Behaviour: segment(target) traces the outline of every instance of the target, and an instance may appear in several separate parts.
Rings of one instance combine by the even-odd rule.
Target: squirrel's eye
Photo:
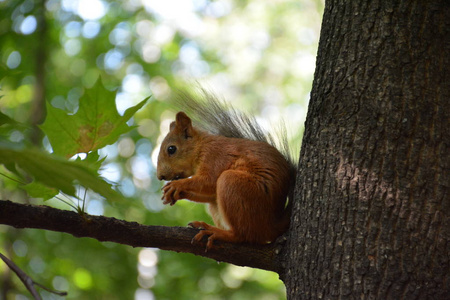
[[[170,155],[173,155],[176,151],[177,150],[176,146],[171,145],[171,147],[170,145],[167,149],[167,153]]]

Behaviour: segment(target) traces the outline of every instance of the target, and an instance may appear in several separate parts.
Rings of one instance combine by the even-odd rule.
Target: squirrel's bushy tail
[[[276,134],[276,139],[273,134],[266,132],[257,122],[255,118],[236,110],[235,108],[219,99],[214,95],[203,88],[198,87],[196,91],[188,90],[178,90],[174,99],[176,107],[186,112],[193,120],[197,127],[213,134],[236,138],[242,138],[265,142],[277,148],[295,170],[294,160],[289,145],[285,126],[280,126],[279,130]]]
[[[283,124],[279,129],[275,136],[263,130],[254,117],[248,115],[238,111],[230,105],[219,99],[215,95],[198,86],[195,90],[178,90],[174,99],[175,106],[184,111],[190,116],[198,127],[213,134],[236,138],[242,138],[265,142],[277,148],[289,164],[290,169],[291,179],[288,204],[285,212],[290,213],[292,207],[293,193],[293,189],[295,184],[296,170],[296,165],[294,161],[294,156],[289,146],[286,128]]]

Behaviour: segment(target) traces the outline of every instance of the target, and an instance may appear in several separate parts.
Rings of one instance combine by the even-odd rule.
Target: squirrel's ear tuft
[[[193,136],[193,131],[191,119],[183,112],[178,112],[176,115],[176,125],[185,135],[185,137],[186,139]]]
[[[191,123],[191,119],[183,112],[181,111],[176,114],[176,122],[180,124],[184,124]]]

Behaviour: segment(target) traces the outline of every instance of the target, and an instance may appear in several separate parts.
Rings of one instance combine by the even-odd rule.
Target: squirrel
[[[282,150],[277,150],[274,137],[264,132],[254,119],[238,112],[233,108],[220,101],[212,95],[203,90],[203,98],[188,92],[179,92],[177,102],[186,109],[191,111],[201,121],[199,126],[193,126],[191,118],[183,111],[177,112],[175,121],[170,124],[170,131],[162,142],[157,163],[157,176],[159,180],[170,181],[162,188],[163,194],[162,199],[164,204],[174,205],[180,199],[209,204],[209,212],[214,222],[215,227],[199,220],[189,223],[191,227],[201,229],[194,237],[192,242],[200,242],[204,236],[208,236],[206,250],[213,248],[215,240],[237,243],[263,244],[273,242],[289,228],[296,169],[288,149],[286,134],[283,135]]]

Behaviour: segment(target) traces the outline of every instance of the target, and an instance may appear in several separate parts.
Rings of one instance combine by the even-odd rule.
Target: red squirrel
[[[193,126],[191,120],[185,112],[177,112],[175,121],[170,124],[170,130],[161,145],[157,166],[157,176],[159,180],[170,181],[162,188],[163,194],[162,199],[164,204],[174,205],[180,199],[209,204],[209,212],[214,222],[215,226],[199,221],[190,222],[189,226],[201,229],[193,239],[193,242],[200,242],[203,237],[208,235],[207,250],[214,247],[214,240],[241,243],[250,243],[261,244],[272,242],[289,228],[293,187],[295,179],[295,167],[289,155],[280,153],[273,145],[273,140],[269,135],[265,135],[254,119],[239,114],[233,109],[228,108],[217,100],[208,95],[209,101],[203,104],[189,95],[185,95],[184,104],[203,120],[203,124],[214,133],[211,133]],[[288,194],[290,199],[286,206]]]

